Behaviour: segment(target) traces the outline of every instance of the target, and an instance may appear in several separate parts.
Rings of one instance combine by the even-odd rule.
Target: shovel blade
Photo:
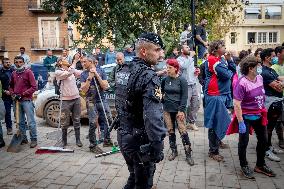
[[[7,152],[11,152],[16,153],[20,152],[21,148],[21,143],[23,139],[23,135],[19,134],[14,134],[10,144],[7,149]]]

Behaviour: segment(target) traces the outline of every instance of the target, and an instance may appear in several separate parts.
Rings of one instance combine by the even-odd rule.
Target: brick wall
[[[53,17],[64,16],[62,13],[58,14],[52,14],[41,12],[36,13],[32,12],[28,9],[28,5],[31,0],[2,0],[2,4],[3,12],[0,16],[0,21],[1,25],[0,30],[0,38],[5,38],[5,48],[8,52],[9,58],[12,58],[18,54],[19,54],[19,49],[21,46],[25,47],[27,53],[31,58],[32,62],[38,61],[40,56],[44,56],[47,52],[45,50],[41,51],[37,51],[31,50],[31,43],[30,41],[32,37],[38,41],[39,37],[38,18],[41,17]],[[63,23],[63,17],[59,25],[60,30],[59,35],[60,39],[65,38],[65,47],[68,47],[68,43],[67,24]],[[60,55],[62,51],[54,51],[54,55]],[[37,0],[32,0],[36,5]]]

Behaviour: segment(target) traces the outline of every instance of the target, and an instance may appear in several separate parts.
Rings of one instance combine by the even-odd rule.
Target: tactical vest
[[[121,126],[132,127],[140,129],[144,129],[143,108],[143,91],[147,84],[152,79],[150,74],[144,74],[149,77],[141,78],[143,73],[147,73],[145,71],[149,70],[154,71],[139,60],[137,62],[137,58],[135,58],[134,61],[124,65],[121,70],[117,71],[116,76],[116,88],[115,93],[116,97],[115,101],[116,105],[116,109],[120,120]]]

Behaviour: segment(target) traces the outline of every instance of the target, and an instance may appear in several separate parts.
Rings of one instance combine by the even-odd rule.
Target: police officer
[[[157,64],[161,51],[164,47],[162,40],[156,33],[142,33],[135,43],[136,56],[130,64],[126,64],[117,72],[116,79],[116,105],[120,126],[118,130],[118,143],[122,153],[126,161],[130,175],[124,189],[150,189],[153,185],[153,178],[155,170],[155,164],[163,160],[163,141],[167,131],[164,125],[162,114],[161,94],[159,78],[151,67]]]

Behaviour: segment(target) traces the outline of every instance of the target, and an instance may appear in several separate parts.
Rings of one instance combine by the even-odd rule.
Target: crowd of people
[[[192,39],[189,26],[185,24],[185,30],[182,34],[180,46],[173,49],[173,54],[166,59],[162,39],[155,33],[144,33],[136,40],[134,52],[131,46],[127,46],[125,52],[116,52],[114,46],[110,46],[106,54],[102,54],[99,48],[95,49],[93,54],[88,55],[77,52],[72,58],[68,55],[68,51],[64,50],[60,58],[54,57],[50,49],[43,63],[47,68],[49,72],[53,72],[60,91],[61,107],[62,147],[67,146],[67,129],[71,125],[70,114],[75,132],[76,145],[81,148],[83,145],[80,139],[80,121],[81,107],[80,96],[86,99],[89,122],[89,147],[91,152],[102,154],[103,150],[97,144],[96,127],[100,128],[103,139],[103,147],[114,146],[108,129],[113,120],[105,92],[110,86],[115,88],[118,123],[118,136],[117,140],[128,167],[130,175],[124,188],[151,188],[153,184],[153,177],[155,170],[155,164],[163,160],[163,142],[167,131],[171,152],[167,160],[172,161],[178,156],[175,131],[177,127],[184,147],[187,162],[190,166],[194,166],[193,151],[187,129],[198,131],[197,120],[197,113],[200,107],[200,92],[198,88],[198,81],[201,85],[204,96],[203,102],[204,112],[204,125],[208,130],[209,151],[208,156],[217,162],[224,162],[225,158],[220,154],[220,148],[229,147],[222,142],[225,136],[235,133],[239,133],[238,152],[241,170],[246,178],[254,178],[253,171],[273,178],[277,175],[265,164],[265,157],[273,161],[281,161],[277,154],[284,153],[283,120],[282,114],[284,85],[284,46],[279,46],[275,48],[257,49],[254,53],[244,50],[237,53],[226,50],[224,42],[219,40],[208,43],[206,29],[207,20],[203,18],[197,29],[197,35],[196,39],[198,51],[197,56],[191,46]],[[26,136],[26,118],[30,129],[30,148],[37,147],[37,133],[32,96],[37,88],[34,76],[27,63],[28,59],[21,47],[21,54],[14,58],[14,68],[11,67],[10,59],[4,58],[0,74],[2,89],[1,108],[6,111],[5,120],[8,134],[12,134],[11,108],[13,101],[18,101],[20,105],[20,131],[25,135],[22,144],[27,144],[28,140]],[[254,170],[251,169],[246,158],[246,151],[249,140],[249,136],[254,130],[257,138],[256,150],[257,160]],[[101,65],[118,63],[108,78]],[[279,148],[272,145],[272,136],[275,127],[279,142]],[[2,127],[0,127],[0,147],[4,146]],[[194,59],[194,55],[203,61],[199,67]]]

